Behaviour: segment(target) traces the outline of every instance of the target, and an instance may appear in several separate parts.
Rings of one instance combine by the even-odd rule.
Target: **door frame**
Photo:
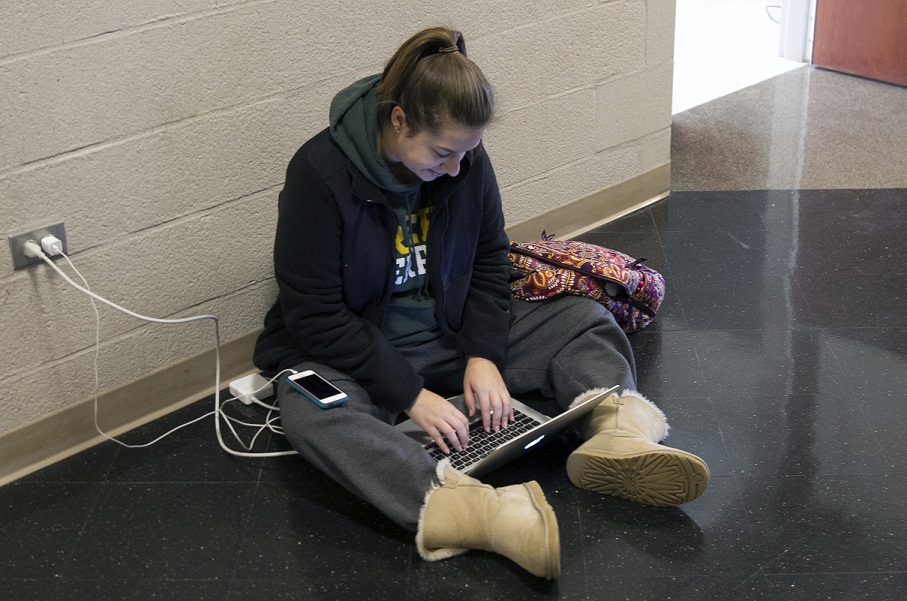
[[[782,0],[780,43],[779,53],[781,57],[793,61],[811,63],[815,23],[816,5],[817,0]]]

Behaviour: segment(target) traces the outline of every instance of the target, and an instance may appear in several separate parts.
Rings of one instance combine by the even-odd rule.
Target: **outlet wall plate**
[[[40,239],[49,234],[53,235],[59,239],[62,243],[64,253],[68,253],[68,248],[65,233],[64,222],[59,222],[12,235],[9,238],[10,246],[13,258],[14,269],[17,270],[25,268],[36,263],[43,263],[42,259],[29,257],[25,255],[23,250],[25,243],[29,240],[33,240],[40,244]]]

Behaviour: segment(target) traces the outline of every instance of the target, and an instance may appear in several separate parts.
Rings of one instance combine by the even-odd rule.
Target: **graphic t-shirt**
[[[435,316],[435,300],[431,294],[427,271],[426,242],[431,219],[432,207],[423,207],[420,203],[419,187],[410,195],[406,195],[405,202],[395,208],[398,220],[397,233],[394,244],[394,254],[396,261],[394,291],[386,309],[382,330],[385,336],[396,346],[409,346],[434,340],[442,335]]]

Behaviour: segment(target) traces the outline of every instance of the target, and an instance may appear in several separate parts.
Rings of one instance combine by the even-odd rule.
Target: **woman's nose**
[[[458,153],[455,153],[448,158],[442,165],[443,168],[446,173],[451,176],[455,176],[459,173],[462,156]]]

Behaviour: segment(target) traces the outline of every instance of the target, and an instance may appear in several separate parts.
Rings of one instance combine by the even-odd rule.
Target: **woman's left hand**
[[[470,417],[474,415],[477,405],[481,413],[484,429],[488,431],[504,428],[514,419],[511,398],[503,379],[497,367],[492,361],[478,357],[470,357],[467,361],[464,377],[464,396]]]

